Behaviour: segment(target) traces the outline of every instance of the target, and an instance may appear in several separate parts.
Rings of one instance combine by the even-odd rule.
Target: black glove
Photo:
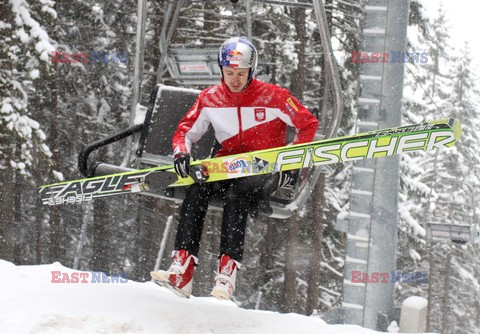
[[[180,176],[183,178],[187,178],[189,176],[190,168],[190,154],[185,152],[180,152],[174,156],[174,164],[175,172]]]
[[[280,176],[278,184],[278,188],[291,189],[293,189],[298,179],[299,174],[298,170],[288,170],[290,171],[286,171],[280,172]]]

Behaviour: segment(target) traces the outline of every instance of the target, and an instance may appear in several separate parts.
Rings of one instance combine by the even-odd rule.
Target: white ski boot
[[[167,271],[161,270],[150,273],[155,283],[159,285],[167,288],[177,295],[181,297],[189,298],[191,295],[194,272],[198,259],[187,251],[182,249],[183,250],[177,250],[173,252],[173,263]]]
[[[237,270],[240,266],[240,264],[229,256],[223,253],[219,261],[219,270],[214,280],[214,287],[211,292],[211,295],[217,298],[223,300],[229,300],[232,296],[235,290],[235,283]]]

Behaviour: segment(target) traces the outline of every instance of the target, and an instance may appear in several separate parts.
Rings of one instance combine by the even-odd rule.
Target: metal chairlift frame
[[[149,124],[134,124],[136,112],[140,109],[141,85],[143,78],[145,44],[146,8],[146,0],[138,0],[137,13],[137,28],[134,67],[133,95],[131,104],[130,127],[127,129],[103,139],[87,145],[79,155],[79,168],[82,173],[87,176],[99,175],[127,170],[132,166],[138,167],[148,159],[138,158],[138,145],[133,145],[133,135],[140,132],[147,133]],[[247,35],[252,40],[251,21],[251,3],[263,3],[286,6],[296,8],[313,8],[323,49],[327,77],[324,92],[324,101],[328,101],[328,94],[333,94],[333,108],[329,110],[327,102],[322,105],[322,133],[317,133],[317,138],[329,138],[335,135],[341,120],[343,112],[342,92],[337,68],[332,49],[325,10],[321,0],[314,0],[310,3],[275,0],[245,0],[247,15]],[[162,82],[169,61],[172,61],[171,48],[171,41],[179,19],[180,11],[186,3],[201,2],[207,2],[196,0],[168,0],[165,7],[164,18],[160,35],[160,45],[161,57],[157,75],[157,82]],[[275,218],[287,218],[291,216],[294,210],[302,206],[307,200],[321,172],[320,168],[313,167],[295,191],[295,199],[286,205],[272,205]],[[125,156],[121,166],[97,163],[88,168],[88,157],[93,150],[127,137]],[[182,77],[179,72],[170,72],[174,79],[184,83],[188,81],[198,83],[211,77],[216,72],[205,62],[205,69],[210,71],[208,76],[195,75]],[[201,50],[196,49],[197,54],[211,60],[213,51],[216,58],[217,47],[205,47]],[[141,194],[178,201],[183,200],[177,196],[167,196],[150,192],[146,192]],[[177,56],[185,56],[185,52],[190,53],[195,49],[184,48],[183,53],[181,49],[173,47]],[[168,163],[171,157],[166,156],[158,158],[157,165]],[[156,91],[161,90],[163,85],[156,85]],[[132,155],[137,150],[137,156],[132,159]],[[152,160],[148,163],[155,164]]]

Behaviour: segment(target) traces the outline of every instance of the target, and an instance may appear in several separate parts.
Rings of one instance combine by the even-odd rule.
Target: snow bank
[[[130,281],[123,283],[92,283],[90,278],[87,283],[52,283],[52,270],[70,275],[86,273],[72,270],[57,263],[48,265],[28,266],[16,266],[0,259],[0,333],[46,333],[51,334],[90,333],[183,333],[222,333],[235,334],[260,333],[264,334],[301,333],[346,334],[371,334],[377,332],[356,326],[338,325],[328,325],[320,319],[293,314],[281,314],[273,312],[248,310],[237,307],[234,303],[219,301],[213,298],[204,297],[200,298],[182,299],[151,282],[141,283]]]

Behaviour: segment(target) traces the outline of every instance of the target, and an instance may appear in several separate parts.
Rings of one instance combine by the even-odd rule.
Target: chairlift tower
[[[394,284],[360,283],[352,282],[352,271],[366,273],[371,277],[372,273],[389,273],[396,270],[397,234],[398,213],[397,202],[399,183],[399,161],[397,156],[354,162],[352,183],[350,193],[350,210],[347,217],[338,217],[337,222],[337,229],[346,233],[347,238],[342,307],[331,312],[326,316],[329,322],[354,324],[373,329],[386,330],[390,322],[397,319],[394,304]],[[355,131],[362,132],[397,126],[401,123],[404,64],[392,62],[392,52],[406,52],[406,36],[408,21],[409,1],[377,0],[368,0],[365,7],[365,21],[363,30],[364,42],[359,59],[371,59],[373,53],[388,55],[376,62],[365,61],[362,65],[361,84],[361,93],[358,103],[358,112]]]
[[[432,280],[433,274],[432,269],[434,258],[434,248],[435,244],[450,244],[445,265],[446,269],[444,277],[444,285],[448,287],[452,255],[452,248],[455,248],[455,245],[463,245],[470,242],[474,242],[477,236],[474,229],[474,225],[466,224],[455,224],[435,223],[426,221],[427,241],[427,246],[429,251],[428,296],[428,300],[425,323],[426,323],[426,330],[431,332],[431,313],[433,301],[432,298]],[[443,306],[442,333],[447,331],[448,312],[447,310],[448,302],[448,292],[445,290]]]

